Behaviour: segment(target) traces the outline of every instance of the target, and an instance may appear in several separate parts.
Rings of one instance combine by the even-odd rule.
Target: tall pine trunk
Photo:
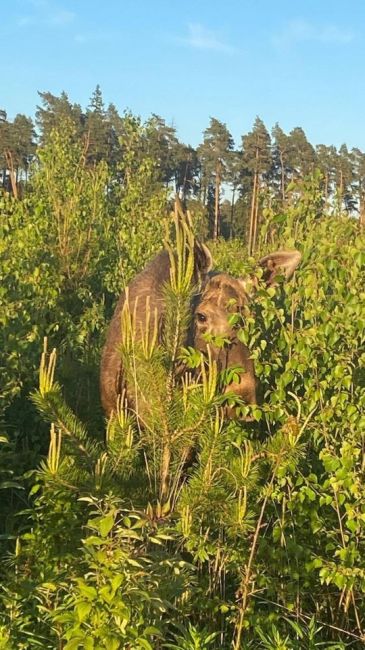
[[[12,193],[15,199],[19,198],[18,197],[18,190],[16,178],[16,173],[14,168],[13,157],[11,152],[10,151],[6,151],[5,155],[7,166],[8,166],[10,182],[11,186]]]
[[[255,170],[254,174],[252,194],[251,200],[250,221],[249,233],[248,246],[248,251],[249,255],[252,255],[253,249],[253,240],[254,222],[255,214],[256,196],[257,174]]]
[[[327,170],[325,174],[325,180],[324,193],[325,203],[327,207],[328,199],[328,195],[329,179],[329,175]]]
[[[361,187],[360,192],[360,203],[359,218],[360,228],[361,230],[365,230],[365,194]]]
[[[256,149],[255,160],[255,165],[252,194],[250,216],[250,227],[249,232],[248,251],[249,255],[252,255],[254,250],[255,226],[255,221],[257,217],[257,191],[259,171],[259,148],[257,145]]]
[[[281,192],[283,204],[285,204],[286,199],[285,188],[285,171],[284,164],[283,153],[284,152],[280,151],[280,156],[281,176]]]
[[[252,255],[254,248],[254,244],[256,236],[255,233],[256,227],[255,223],[257,219],[258,210],[257,203],[258,178],[259,176],[259,149],[258,145],[256,149],[255,160],[255,165],[253,185],[251,204],[250,219],[249,239],[248,244],[248,249],[249,255]]]
[[[260,184],[257,172],[256,188],[255,211],[254,215],[253,234],[253,238],[252,251],[253,253],[256,249],[257,237],[258,228],[259,214],[259,202],[260,188]]]
[[[186,160],[185,166],[185,170],[183,182],[182,191],[182,200],[184,203],[186,199],[187,189],[187,179],[189,166],[189,162],[187,161]]]
[[[235,195],[235,189],[236,191],[235,185],[233,188],[231,201],[231,205],[230,224],[230,239],[234,238],[233,237],[233,227],[234,215]]]
[[[220,179],[221,168],[221,164],[219,158],[216,165],[215,193],[215,201],[214,222],[214,226],[213,239],[216,240],[219,234],[219,198],[221,178]]]
[[[344,185],[343,172],[341,168],[340,173],[340,178],[338,196],[338,207],[340,214],[342,211],[343,205]]]

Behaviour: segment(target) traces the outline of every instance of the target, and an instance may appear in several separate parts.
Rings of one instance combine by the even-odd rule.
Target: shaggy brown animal
[[[202,244],[194,242],[195,280],[204,286],[194,308],[193,345],[202,351],[206,351],[207,345],[204,335],[209,334],[222,336],[230,341],[229,345],[222,348],[211,346],[211,350],[221,369],[233,366],[239,366],[245,369],[238,382],[229,386],[227,390],[234,392],[249,404],[256,403],[256,381],[253,362],[247,347],[237,339],[234,328],[229,325],[228,316],[233,311],[242,311],[249,302],[250,296],[247,279],[237,279],[225,273],[219,273],[209,276],[212,265],[212,258],[208,248]],[[132,313],[137,300],[136,317],[136,329],[138,333],[146,328],[146,306],[148,297],[151,313],[156,310],[158,322],[158,331],[162,333],[165,309],[163,287],[170,277],[170,260],[167,251],[161,251],[128,286],[129,308]],[[115,409],[118,396],[124,387],[121,359],[119,348],[121,341],[121,315],[126,296],[124,291],[120,297],[107,333],[106,342],[102,354],[100,378],[101,397],[103,408],[108,416]],[[301,256],[298,251],[278,251],[263,258],[259,263],[264,270],[264,278],[268,285],[274,284],[277,273],[282,273],[289,279],[300,262]],[[228,409],[227,414],[233,416],[233,411]]]
[[[168,252],[164,250],[157,255],[134,279],[128,286],[128,299],[130,312],[133,313],[137,301],[136,318],[135,325],[137,334],[146,329],[147,323],[147,303],[151,314],[156,313],[159,333],[162,334],[165,310],[166,309],[163,288],[170,279],[170,260]],[[100,376],[100,383],[101,399],[104,410],[108,416],[116,407],[118,396],[125,387],[119,347],[122,341],[121,324],[121,317],[126,298],[125,290],[121,295],[118,302],[107,333],[106,341],[102,353]],[[212,265],[212,258],[208,248],[203,244],[195,241],[194,248],[194,274],[193,279],[196,284],[204,284]]]

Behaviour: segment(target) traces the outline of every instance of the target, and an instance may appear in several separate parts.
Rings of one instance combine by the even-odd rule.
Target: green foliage
[[[114,648],[132,647],[149,649],[154,647],[154,640],[161,637],[161,618],[171,607],[168,598],[173,594],[177,597],[184,583],[180,578],[184,562],[169,561],[165,552],[149,555],[149,548],[163,543],[167,536],[155,530],[144,514],[116,509],[115,499],[110,505],[97,503],[89,499],[93,511],[86,528],[86,535],[82,541],[80,570],[74,575],[71,585],[62,584],[59,589],[65,594],[56,610],[47,609],[54,625],[62,629],[66,643],[63,648]]]
[[[126,302],[121,354],[132,397],[124,395],[105,430],[98,410],[96,374],[104,327],[117,294],[161,244],[166,224],[166,192],[145,149],[148,128],[127,114],[119,135],[123,159],[110,169],[103,158],[90,164],[85,143],[67,117],[39,151],[39,163],[32,176],[32,192],[22,201],[1,195],[1,365],[4,402],[0,443],[0,484],[4,516],[3,531],[7,552],[1,565],[0,616],[0,648],[185,648],[241,648],[292,649],[361,647],[364,638],[365,544],[364,478],[365,386],[365,240],[355,219],[322,215],[322,174],[285,183],[285,211],[268,206],[257,237],[259,257],[276,248],[298,247],[304,259],[293,280],[267,289],[253,259],[244,256],[241,241],[215,242],[211,248],[217,266],[238,276],[256,273],[258,284],[246,314],[235,318],[238,338],[249,347],[262,388],[263,402],[249,406],[226,394],[240,419],[224,421],[221,389],[237,379],[238,367],[219,373],[215,363],[184,344],[189,323],[192,282],[193,233],[177,219],[177,237],[168,243],[172,264],[171,282],[165,289],[166,313],[164,335],[159,339],[153,312],[144,333],[136,332],[134,316]],[[44,348],[36,390],[39,355],[45,335],[58,356]],[[309,164],[312,153],[309,147],[300,164]],[[45,425],[50,429],[48,454]]]
[[[90,168],[87,162],[88,143],[78,139],[74,124],[68,118],[63,120],[59,129],[51,131],[47,142],[38,152],[39,163],[32,176],[33,191],[25,201],[17,201],[5,194],[0,196],[0,232],[1,282],[0,302],[1,340],[0,365],[2,373],[2,419],[7,408],[6,425],[19,432],[35,452],[42,445],[37,432],[29,429],[29,407],[24,408],[25,397],[34,386],[40,346],[44,336],[48,336],[61,352],[60,377],[72,406],[90,420],[100,417],[94,408],[98,393],[97,368],[105,319],[110,317],[112,306],[122,287],[162,244],[164,230],[165,194],[155,177],[153,161],[145,157],[137,159],[133,148],[141,137],[142,127],[129,118],[125,120],[124,146],[126,153],[121,169],[112,176],[104,160]]]
[[[211,633],[205,630],[200,631],[190,624],[189,624],[187,630],[182,626],[175,624],[180,633],[175,636],[174,643],[165,643],[162,647],[177,650],[203,650],[207,648],[212,647],[214,642],[217,642],[218,632]]]

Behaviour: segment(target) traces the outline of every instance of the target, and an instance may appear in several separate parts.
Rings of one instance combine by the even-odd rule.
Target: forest
[[[360,648],[365,645],[365,156],[361,149],[311,144],[300,126],[287,133],[276,123],[270,132],[258,116],[237,147],[226,125],[212,116],[197,148],[180,142],[175,128],[155,113],[146,120],[105,103],[98,85],[86,109],[72,102],[64,91],[59,97],[42,91],[34,120],[20,113],[11,119],[0,109],[0,556],[0,650],[226,649],[303,650]],[[241,341],[250,349],[262,398],[252,405],[239,403],[227,390],[241,368],[220,369],[215,362],[185,343],[195,291],[191,265],[193,238],[208,245],[216,268],[238,278],[254,278],[257,291],[244,316],[235,323]],[[99,393],[100,358],[108,326],[120,293],[162,248],[173,251],[171,281],[165,286],[166,319],[163,339],[146,334],[137,342],[132,314],[126,314],[120,354],[127,373],[138,378],[140,401],[132,410],[123,395],[110,419],[103,414]],[[302,260],[292,279],[266,287],[257,260],[280,249],[299,249]],[[191,232],[181,227],[179,203],[189,215]],[[225,418],[225,398],[243,417]],[[166,445],[169,449],[168,477],[161,478]]]

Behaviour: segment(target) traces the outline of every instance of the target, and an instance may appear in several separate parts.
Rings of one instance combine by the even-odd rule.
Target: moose
[[[201,285],[201,291],[192,304],[192,345],[203,353],[207,351],[207,335],[220,336],[229,341],[228,345],[221,347],[210,346],[211,353],[221,369],[238,366],[244,369],[237,382],[231,384],[225,391],[233,392],[248,404],[256,404],[256,381],[254,365],[249,350],[236,336],[236,329],[228,323],[232,311],[242,311],[249,304],[256,279],[244,278],[236,278],[224,272],[213,272],[213,263],[212,256],[207,246],[195,239],[193,248],[194,254],[194,280]],[[162,336],[166,307],[163,289],[170,278],[170,258],[167,251],[163,250],[132,280],[127,290],[122,292],[107,332],[106,340],[102,353],[100,376],[100,388],[102,405],[107,416],[116,410],[118,396],[126,389],[121,357],[119,348],[122,340],[121,316],[127,297],[130,310],[135,312],[137,331],[143,331],[147,325],[147,305],[157,315],[158,333]],[[275,284],[278,273],[287,279],[291,277],[302,259],[298,250],[279,250],[264,257],[258,263],[263,270],[263,278],[268,286]],[[226,412],[229,417],[234,417],[235,413],[234,409],[227,408]]]

